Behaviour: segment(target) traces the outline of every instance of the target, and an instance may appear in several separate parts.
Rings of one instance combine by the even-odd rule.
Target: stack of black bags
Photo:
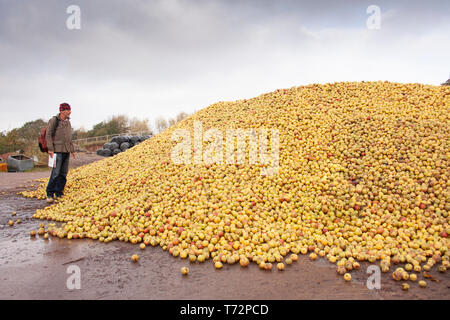
[[[111,142],[105,143],[102,149],[97,150],[97,155],[107,157],[115,155],[121,152],[123,152],[148,139],[151,138],[151,135],[145,135],[143,136],[118,136],[111,139]]]

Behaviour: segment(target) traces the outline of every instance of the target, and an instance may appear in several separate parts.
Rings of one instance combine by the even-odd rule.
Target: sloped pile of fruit
[[[319,85],[310,85],[278,90],[247,100],[216,103],[198,112],[127,152],[70,171],[65,196],[54,205],[36,211],[35,218],[64,222],[60,227],[52,227],[51,234],[58,237],[98,239],[103,242],[118,240],[161,247],[174,256],[200,262],[211,259],[219,269],[223,263],[247,265],[255,261],[261,268],[270,269],[275,262],[279,270],[297,260],[297,254],[309,254],[312,261],[322,256],[337,265],[337,271],[350,279],[348,272],[359,267],[359,261],[379,262],[382,271],[387,272],[397,263],[409,264],[407,268],[394,270],[393,279],[407,279],[405,273],[425,271],[438,263],[440,272],[449,267],[449,227],[450,87],[382,82],[348,82]],[[223,163],[175,164],[170,154],[179,141],[171,139],[175,130],[186,129],[193,135],[194,121],[201,121],[203,132],[213,128],[225,133],[228,129],[277,129],[279,133],[279,168],[276,175],[261,175],[262,164],[229,164]],[[37,190],[23,193],[27,197],[45,198],[46,179]],[[203,148],[207,148],[209,141],[203,141]],[[190,145],[194,154],[195,143]]]

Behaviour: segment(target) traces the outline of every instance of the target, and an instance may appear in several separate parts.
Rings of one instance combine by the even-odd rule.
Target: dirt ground
[[[222,270],[216,270],[210,260],[202,264],[173,257],[159,247],[148,247],[141,251],[137,245],[117,241],[106,244],[88,239],[71,240],[54,238],[45,241],[42,237],[30,238],[29,231],[38,229],[41,220],[31,219],[35,209],[46,207],[45,201],[24,198],[16,193],[32,188],[33,180],[49,176],[49,171],[18,173],[0,173],[0,299],[200,299],[237,300],[260,299],[288,300],[307,299],[450,299],[450,278],[448,272],[442,275],[433,268],[430,273],[436,281],[427,280],[428,288],[420,288],[417,283],[409,281],[410,291],[401,291],[401,282],[392,281],[391,273],[381,274],[381,289],[368,290],[366,283],[369,276],[367,269],[370,263],[362,263],[361,268],[352,272],[352,281],[346,282],[335,272],[336,266],[323,259],[311,263],[306,256],[300,256],[299,260],[281,272],[277,270],[262,271],[253,263],[247,269],[236,265],[225,265]],[[72,274],[68,268],[75,265],[79,267],[81,278],[81,289],[68,290],[67,283]],[[94,154],[80,154],[75,160],[71,159],[71,168],[102,159]],[[182,276],[179,269],[187,265],[190,269],[189,276]],[[133,253],[139,254],[141,260],[137,263],[131,263],[130,258]],[[21,219],[22,223],[9,227],[7,221]],[[13,211],[17,212],[16,216],[11,215]],[[421,274],[418,280],[423,279]]]

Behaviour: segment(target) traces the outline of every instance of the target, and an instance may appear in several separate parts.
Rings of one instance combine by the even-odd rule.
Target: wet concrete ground
[[[24,198],[16,193],[27,189],[30,184],[29,180],[49,176],[49,172],[35,172],[31,173],[0,173],[0,299],[220,299],[284,299],[294,300],[299,299],[450,299],[450,280],[448,272],[444,274],[438,273],[434,268],[430,273],[437,281],[426,280],[428,284],[427,288],[420,288],[417,283],[408,281],[411,287],[409,291],[401,291],[401,282],[392,281],[391,273],[381,274],[381,289],[369,290],[366,285],[367,280],[370,275],[366,273],[369,263],[362,263],[361,268],[352,272],[352,282],[346,282],[335,272],[336,266],[323,259],[313,262],[309,261],[307,256],[299,256],[299,260],[281,272],[275,269],[271,271],[260,270],[254,263],[247,268],[243,268],[238,265],[225,265],[222,270],[215,270],[211,260],[201,264],[173,257],[159,247],[148,247],[143,251],[136,245],[117,241],[106,244],[88,239],[71,240],[54,238],[45,241],[42,237],[30,238],[29,231],[38,229],[42,221],[31,218],[36,209],[46,207],[45,201]],[[75,265],[80,268],[81,280],[81,289],[68,290],[67,281],[72,274],[67,273],[68,268]],[[188,276],[181,276],[180,268],[184,266],[189,266],[190,272]],[[10,228],[7,223],[11,219],[15,221],[20,218],[23,222]],[[130,258],[136,252],[140,257],[139,263],[132,263]],[[10,216],[13,211],[17,212],[16,216]],[[421,274],[418,280],[423,279]]]

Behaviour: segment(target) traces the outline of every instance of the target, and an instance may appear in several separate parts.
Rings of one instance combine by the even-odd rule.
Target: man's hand
[[[74,151],[72,154],[72,155],[74,159],[76,158],[75,153]]]
[[[48,151],[49,156],[52,157],[53,157],[54,153],[53,151]]]

